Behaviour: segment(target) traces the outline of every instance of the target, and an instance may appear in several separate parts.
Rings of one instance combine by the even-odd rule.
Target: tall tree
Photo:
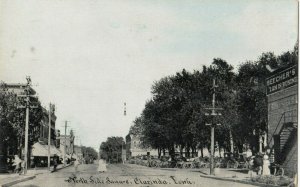
[[[122,148],[122,147],[125,143],[122,137],[108,137],[106,141],[107,142],[102,142],[100,146],[100,157],[105,159],[110,162],[121,162]]]
[[[25,110],[17,107],[19,106],[24,105],[24,100],[19,98],[16,94],[8,91],[5,84],[3,82],[0,86],[1,90],[0,91],[0,105],[1,109],[0,120],[0,132],[3,133],[0,137],[1,140],[4,145],[8,145],[8,141],[9,143],[10,149],[17,153],[21,156],[21,151],[24,146],[25,136]],[[31,147],[34,142],[38,141],[38,134],[35,133],[37,128],[39,128],[43,118],[43,110],[41,104],[38,99],[33,98],[31,101],[32,104],[36,106],[36,108],[30,108],[29,113],[30,113],[29,124],[29,147]]]

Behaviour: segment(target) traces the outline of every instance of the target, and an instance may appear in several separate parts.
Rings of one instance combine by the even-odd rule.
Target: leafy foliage
[[[181,149],[185,148],[189,155],[189,150],[195,151],[196,147],[202,149],[210,145],[210,128],[204,124],[213,122],[211,118],[204,114],[210,111],[207,108],[211,107],[212,93],[212,82],[215,78],[218,86],[216,94],[216,107],[222,108],[221,112],[222,116],[214,119],[214,123],[220,123],[223,125],[216,127],[216,140],[221,148],[230,151],[230,134],[232,134],[235,147],[241,152],[244,144],[248,144],[253,151],[257,150],[258,135],[266,131],[267,123],[267,100],[265,91],[266,85],[265,80],[270,73],[265,66],[268,66],[274,69],[293,65],[298,63],[298,50],[296,46],[294,51],[277,56],[270,52],[264,53],[254,62],[247,61],[241,64],[237,72],[234,72],[234,68],[224,60],[219,58],[214,59],[210,66],[203,66],[201,71],[188,72],[184,69],[176,74],[161,78],[159,81],[154,82],[151,92],[153,96],[146,104],[141,116],[136,119],[130,130],[130,134],[139,134],[144,145],[158,149],[160,156],[160,151],[167,149],[171,155],[174,154],[174,147],[178,145]]]
[[[21,154],[22,147],[24,147],[25,137],[25,109],[18,108],[18,106],[24,105],[24,100],[20,99],[17,95],[13,93],[8,91],[5,84],[1,82],[0,89],[1,87],[0,94],[0,142],[6,150],[9,141],[10,150],[14,150],[15,154]],[[30,113],[29,118],[29,147],[33,145],[34,142],[38,141],[38,134],[35,134],[37,127],[38,129],[43,117],[43,110],[41,105],[37,98],[31,99],[31,103],[37,107],[35,108],[30,108],[29,113]]]
[[[96,150],[94,148],[90,147],[88,147],[82,146],[81,149],[82,149],[83,157],[86,161],[92,160],[96,160],[98,158],[98,154]]]
[[[107,142],[102,142],[100,146],[100,157],[110,162],[120,162],[121,160],[122,151],[122,147],[125,143],[122,137],[108,137],[106,141]]]

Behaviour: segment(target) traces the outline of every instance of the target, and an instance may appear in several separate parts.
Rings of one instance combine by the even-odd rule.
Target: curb
[[[244,184],[248,184],[257,186],[266,187],[283,187],[281,186],[276,185],[261,183],[248,181],[236,179],[230,178],[225,178],[213,176],[204,175],[200,175],[200,177],[213,179],[225,181],[235,182]]]
[[[24,178],[10,182],[3,184],[1,184],[1,187],[8,187],[16,184],[22,182],[30,180],[36,177],[37,176],[31,176]]]
[[[40,174],[34,174],[36,175],[26,177],[24,178],[15,180],[7,183],[1,184],[0,185],[2,187],[7,187],[23,182],[34,179],[34,178],[37,177],[35,176]],[[61,168],[56,169],[56,171],[60,170],[70,166],[74,164],[70,164],[66,166]],[[51,173],[56,172],[54,171],[49,172]]]
[[[70,164],[60,168],[58,168],[54,171],[55,170],[49,171],[52,173],[60,170],[68,167],[72,165],[74,165],[72,164],[74,163]]]

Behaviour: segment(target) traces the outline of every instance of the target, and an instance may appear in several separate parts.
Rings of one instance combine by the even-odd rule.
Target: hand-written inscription
[[[170,176],[165,178],[161,178],[155,177],[151,178],[146,176],[121,179],[116,179],[112,177],[100,177],[96,176],[82,177],[78,177],[74,175],[72,177],[71,175],[68,179],[64,180],[69,183],[91,184],[98,184],[117,185],[115,184],[122,185],[135,185],[158,185],[156,184],[163,185],[168,185],[172,184],[179,185],[185,184],[186,185],[192,185],[196,183],[187,178],[183,179],[177,178],[174,176]]]

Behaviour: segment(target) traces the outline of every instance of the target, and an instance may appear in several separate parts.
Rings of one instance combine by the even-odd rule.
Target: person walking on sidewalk
[[[74,163],[74,169],[75,173],[77,173],[79,164],[80,164],[77,158]]]
[[[270,164],[269,160],[267,159],[269,159],[268,155],[264,155],[263,159],[262,174],[263,175],[270,175],[270,167],[269,169]]]
[[[56,171],[57,165],[58,164],[56,154],[53,159],[53,171]]]
[[[20,173],[21,167],[21,163],[22,161],[17,154],[16,156],[15,154],[13,164],[11,165],[15,166],[14,172],[16,173]]]
[[[24,174],[26,173],[24,173],[25,171],[25,160],[21,159],[21,169],[19,173],[19,175]]]

